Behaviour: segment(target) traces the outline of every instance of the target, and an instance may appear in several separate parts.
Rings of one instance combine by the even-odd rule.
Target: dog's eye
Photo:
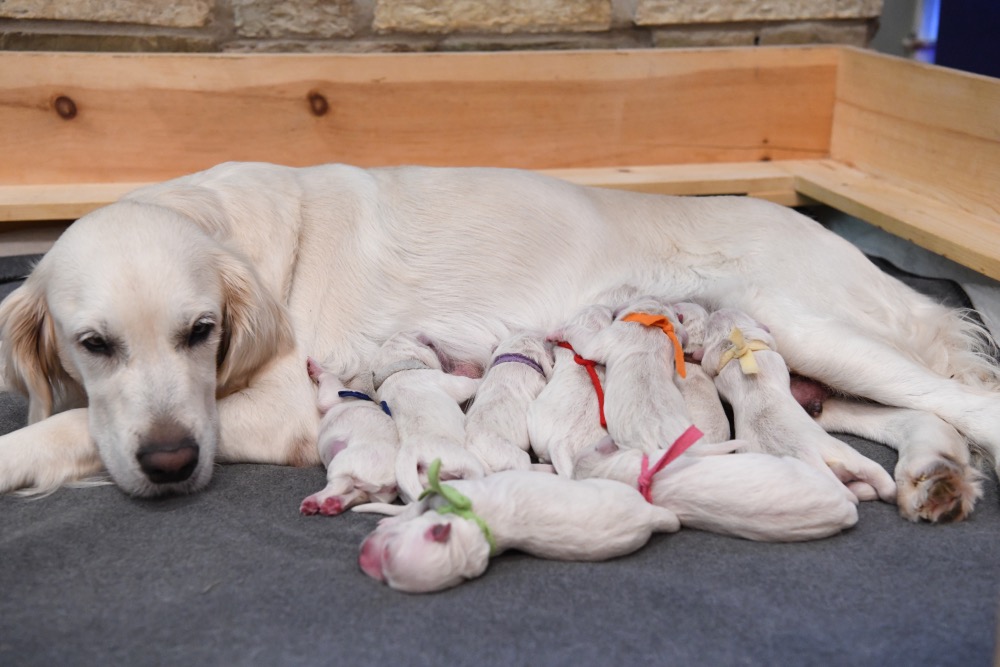
[[[213,320],[205,318],[197,321],[192,327],[188,335],[187,342],[188,346],[193,347],[205,341],[214,330],[215,324]]]
[[[104,356],[111,356],[114,350],[113,345],[101,336],[95,333],[91,333],[83,336],[79,340],[80,345],[88,352],[92,354]]]

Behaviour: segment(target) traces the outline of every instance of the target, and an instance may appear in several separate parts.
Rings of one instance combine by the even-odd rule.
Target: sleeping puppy
[[[384,404],[378,404],[367,392],[353,391],[341,383],[336,375],[323,369],[318,362],[309,357],[306,367],[310,376],[318,385],[317,405],[322,415],[318,440],[319,455],[327,470],[327,484],[324,489],[303,499],[300,508],[301,513],[307,515],[321,514],[330,516],[339,514],[351,506],[368,501],[391,502],[397,498],[395,466],[399,443],[397,429]]]
[[[487,568],[490,557],[512,548],[550,560],[599,561],[630,553],[644,546],[654,532],[673,532],[679,529],[679,521],[672,511],[647,503],[637,490],[619,482],[599,479],[577,481],[550,474],[519,470],[500,472],[479,480],[458,480],[419,502],[411,504],[396,516],[382,520],[360,547],[359,565],[366,574],[399,590],[414,593],[440,591],[481,575]],[[396,506],[357,506],[358,511],[395,511]]]
[[[736,438],[749,442],[746,450],[795,457],[828,474],[832,471],[860,500],[871,500],[877,497],[889,502],[895,501],[896,488],[891,476],[877,463],[865,457],[845,443],[827,434],[800,406],[791,393],[788,367],[780,354],[775,351],[775,341],[765,327],[742,311],[723,309],[710,314],[706,331],[702,368],[712,375],[719,393],[733,406]]]
[[[531,465],[527,417],[529,406],[543,389],[552,371],[551,351],[541,335],[530,333],[519,333],[500,343],[493,354],[490,367],[486,373],[466,414],[465,447],[478,458],[487,474],[510,469],[529,469]]]
[[[443,372],[441,359],[430,341],[421,335],[410,332],[399,332],[388,339],[375,355],[373,385],[380,398],[388,405],[398,430],[400,445],[395,471],[400,495],[406,503],[415,500],[425,487],[427,466],[436,459],[442,460],[442,479],[465,479],[481,477],[485,473],[477,458],[464,448],[465,417],[459,405],[474,396],[480,380]]]
[[[599,329],[571,321],[559,333],[583,356],[606,365],[605,407],[608,432],[616,443],[623,447],[637,448],[649,453],[666,448],[691,431],[693,423],[681,394],[674,382],[674,374],[685,372],[682,349],[686,334],[673,309],[662,301],[651,297],[641,297],[628,303],[609,326]],[[651,323],[659,320],[659,327]]]
[[[704,434],[701,443],[721,443],[729,440],[731,436],[731,425],[713,380],[697,362],[691,363],[696,355],[700,357],[704,345],[705,331],[709,314],[705,308],[692,302],[680,302],[672,305],[678,320],[684,327],[687,337],[683,347],[686,360],[686,377],[675,374],[674,381],[680,391],[687,409],[693,421]]]
[[[684,454],[651,477],[651,502],[675,512],[683,526],[759,541],[803,541],[831,536],[854,525],[858,518],[855,498],[843,492],[843,486],[838,481],[795,458],[757,453],[726,454],[715,447],[715,455]],[[597,477],[617,480],[635,486],[641,477],[643,452],[633,449],[621,449],[608,438],[582,451],[575,460],[574,477],[580,479]],[[732,451],[744,443],[732,441],[727,443]],[[662,451],[648,456],[653,462],[662,456]]]
[[[528,432],[532,449],[539,460],[551,462],[557,474],[568,477],[572,476],[572,463],[577,451],[603,438],[607,433],[604,425],[603,400],[604,368],[577,355],[572,349],[565,347],[566,343],[549,336],[555,344],[552,350],[554,359],[553,370],[549,381],[528,408]],[[613,318],[611,309],[607,306],[595,305],[579,310],[567,324],[600,330],[609,325]]]

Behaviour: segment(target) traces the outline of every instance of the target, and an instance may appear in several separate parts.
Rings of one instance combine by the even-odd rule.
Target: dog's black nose
[[[137,459],[144,474],[155,484],[164,484],[184,481],[191,476],[197,466],[199,455],[199,448],[190,437],[177,442],[164,443],[160,442],[152,442],[145,445],[137,452]]]

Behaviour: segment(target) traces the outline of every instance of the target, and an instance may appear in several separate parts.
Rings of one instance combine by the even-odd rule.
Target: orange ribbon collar
[[[683,349],[672,324],[668,318],[662,315],[657,315],[639,312],[633,312],[622,318],[622,321],[638,323],[648,327],[658,328],[662,330],[672,342],[674,349],[674,353],[675,365],[677,372],[682,378],[686,378],[686,372]]]

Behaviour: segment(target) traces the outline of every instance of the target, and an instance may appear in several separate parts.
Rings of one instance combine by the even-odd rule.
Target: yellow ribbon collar
[[[746,375],[759,373],[759,367],[752,352],[772,349],[761,340],[746,341],[742,331],[735,326],[730,333],[729,340],[733,343],[733,347],[726,351],[719,360],[718,369],[719,373],[732,359],[738,359],[743,373]]]

